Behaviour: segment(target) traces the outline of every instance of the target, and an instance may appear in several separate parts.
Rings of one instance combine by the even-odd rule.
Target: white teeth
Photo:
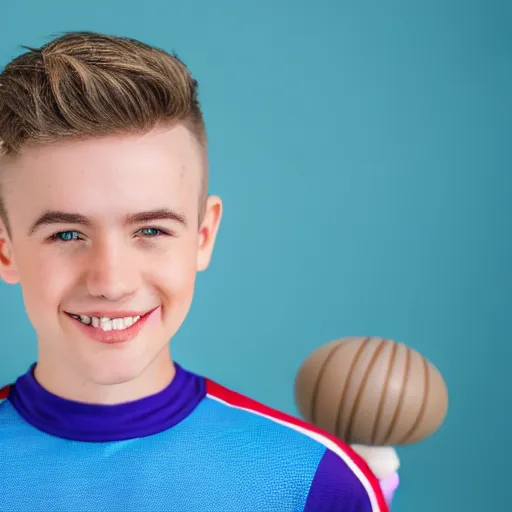
[[[140,316],[119,318],[97,317],[94,316],[90,317],[86,315],[71,315],[75,318],[79,320],[83,323],[87,325],[92,325],[93,328],[99,328],[104,331],[121,330],[127,329],[137,322],[141,318]]]
[[[125,328],[124,323],[124,319],[120,318],[117,318],[112,320],[112,325],[114,330],[121,330]]]
[[[113,320],[106,317],[101,317],[100,320],[100,328],[104,331],[111,331],[113,328]]]

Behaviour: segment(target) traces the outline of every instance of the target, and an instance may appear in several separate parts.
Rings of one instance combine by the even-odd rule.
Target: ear
[[[205,213],[199,231],[199,241],[197,259],[197,271],[203,271],[209,266],[216,238],[222,215],[223,207],[221,199],[216,196],[208,196],[205,207]]]
[[[14,261],[13,254],[12,242],[4,221],[0,219],[0,278],[5,282],[9,284],[15,284],[19,283],[19,275]]]

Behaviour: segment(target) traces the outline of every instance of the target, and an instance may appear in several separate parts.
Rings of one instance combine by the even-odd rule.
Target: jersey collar
[[[176,373],[170,385],[159,393],[131,402],[113,405],[87,404],[68,400],[50,393],[37,382],[34,376],[35,363],[31,366],[28,372],[21,376],[11,388],[8,398],[18,413],[29,423],[40,430],[54,436],[76,441],[101,442],[127,440],[157,434],[174,426],[186,418],[206,395],[205,379],[188,371],[175,363]]]

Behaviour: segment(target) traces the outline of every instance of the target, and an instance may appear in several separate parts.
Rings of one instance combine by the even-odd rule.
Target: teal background
[[[320,344],[348,335],[379,335],[406,342],[433,361],[445,377],[450,393],[450,413],[437,435],[417,445],[400,449],[402,484],[393,510],[407,512],[506,510],[509,497],[511,415],[506,404],[510,402],[512,252],[510,232],[512,100],[512,4],[494,1],[355,2],[341,1],[144,1],[91,0],[84,2],[26,0],[1,4],[0,66],[20,52],[19,45],[40,45],[55,33],[73,30],[92,30],[131,36],[178,52],[199,81],[211,144],[211,190],[225,200],[225,216],[211,269],[199,277],[196,298],[189,318],[172,344],[175,357],[186,366],[286,412],[297,414],[292,395],[294,375],[303,359]],[[0,383],[10,382],[36,358],[35,336],[24,313],[19,288],[0,285],[1,316],[4,332],[0,346]]]

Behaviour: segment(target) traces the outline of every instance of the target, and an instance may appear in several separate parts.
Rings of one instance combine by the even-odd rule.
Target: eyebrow
[[[81,214],[54,210],[50,210],[43,213],[30,227],[28,233],[29,237],[44,226],[55,224],[77,224],[87,226],[91,226],[93,223],[89,218]],[[130,225],[163,220],[169,220],[180,224],[187,227],[187,220],[184,215],[166,208],[158,209],[128,214],[125,218],[125,224]]]

